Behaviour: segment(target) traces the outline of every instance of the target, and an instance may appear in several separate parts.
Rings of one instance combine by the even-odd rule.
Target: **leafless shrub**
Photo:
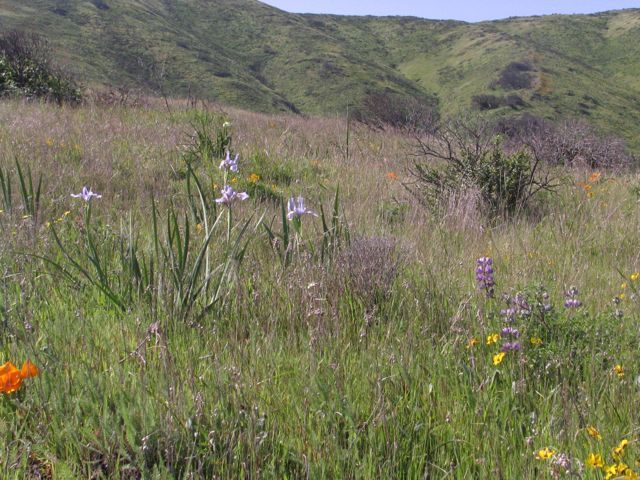
[[[402,256],[395,239],[387,237],[361,237],[352,240],[350,246],[341,252],[334,268],[334,278],[337,289],[340,293],[348,292],[361,300],[367,309],[373,308],[389,296],[402,264]]]
[[[410,132],[418,132],[429,131],[436,125],[438,118],[436,103],[423,99],[384,92],[386,93],[372,93],[365,97],[361,105],[354,113],[354,119],[375,129],[383,130],[389,127]]]
[[[504,120],[497,126],[498,130],[506,133],[509,137],[508,145],[515,149],[525,145],[532,149],[539,159],[551,165],[557,165],[596,168],[627,168],[637,160],[629,153],[625,141],[617,137],[603,134],[586,122],[578,120],[566,120],[558,124],[528,115],[509,122]]]

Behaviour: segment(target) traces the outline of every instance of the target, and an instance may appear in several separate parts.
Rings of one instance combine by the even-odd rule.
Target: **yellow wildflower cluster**
[[[63,221],[67,216],[71,214],[71,211],[65,211],[61,216],[51,222],[52,221],[46,222],[46,226],[49,227],[53,224],[59,223]]]
[[[623,461],[624,456],[629,443],[628,439],[623,439],[611,450],[611,457],[613,461],[611,464],[607,465],[602,454],[595,452],[589,453],[585,463],[589,468],[601,470],[604,474],[606,480],[617,479],[624,479],[628,480],[639,479],[638,474]],[[587,434],[592,438],[598,441],[602,440],[602,436],[596,427],[590,425],[586,430]]]

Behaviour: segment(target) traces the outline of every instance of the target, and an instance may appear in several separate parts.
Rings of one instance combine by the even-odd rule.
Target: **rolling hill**
[[[39,32],[51,40],[62,59],[86,85],[121,84],[144,86],[173,95],[206,97],[258,111],[291,111],[309,113],[343,112],[347,105],[357,105],[367,93],[392,92],[438,102],[440,110],[446,114],[472,107],[491,111],[491,115],[511,115],[527,111],[547,118],[584,117],[604,130],[625,137],[634,148],[640,148],[640,8],[589,15],[560,15],[520,18],[471,24],[453,21],[436,21],[407,17],[363,17],[291,14],[252,0],[5,0],[0,7],[0,31],[23,29]]]

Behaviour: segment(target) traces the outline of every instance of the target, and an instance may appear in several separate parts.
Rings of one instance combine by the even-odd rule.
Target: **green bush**
[[[425,205],[438,209],[449,202],[453,198],[463,198],[465,192],[472,191],[478,192],[483,212],[490,216],[501,214],[509,215],[529,208],[536,194],[544,190],[550,191],[556,186],[548,174],[543,175],[537,157],[526,148],[513,152],[505,151],[501,136],[494,136],[487,125],[464,122],[450,122],[429,136],[420,140],[420,152],[409,171],[414,181],[406,186]]]
[[[82,98],[79,88],[71,78],[53,65],[50,59],[50,49],[47,41],[36,34],[30,34],[20,31],[12,31],[0,35],[0,96],[21,96],[29,98],[42,98],[60,103],[78,103]]]

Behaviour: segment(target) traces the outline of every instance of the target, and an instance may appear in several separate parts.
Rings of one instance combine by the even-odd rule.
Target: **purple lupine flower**
[[[485,290],[488,297],[494,297],[494,287],[495,285],[493,273],[493,260],[489,257],[480,257],[476,263],[476,280],[480,289]]]
[[[221,198],[215,199],[216,203],[225,205],[229,206],[236,201],[241,200],[245,200],[250,196],[245,192],[236,192],[230,185],[226,185],[222,188],[221,193],[222,194]]]
[[[298,218],[304,215],[308,215],[319,216],[314,212],[307,209],[304,204],[304,200],[302,196],[298,196],[297,201],[293,197],[289,199],[288,204],[288,209],[287,218],[292,221],[294,218]]]
[[[528,317],[531,313],[531,308],[526,298],[522,294],[518,293],[513,299],[513,303],[517,310],[518,315]]]
[[[504,337],[508,337],[519,338],[520,334],[519,330],[513,327],[509,326],[505,327],[501,330],[501,336]]]
[[[541,296],[541,300],[540,305],[542,312],[546,313],[551,311],[552,310],[552,306],[550,302],[550,298],[548,292],[544,291]]]
[[[231,159],[230,154],[231,153],[227,150],[226,154],[226,158],[220,163],[219,168],[220,170],[224,170],[227,169],[233,172],[237,172],[238,170],[238,164],[239,154],[236,154],[235,159]]]
[[[583,304],[577,297],[579,293],[577,288],[575,286],[571,286],[567,292],[565,292],[565,302],[564,304],[565,308],[575,308],[579,307]]]
[[[76,198],[81,198],[85,201],[90,201],[93,197],[97,198],[101,198],[103,196],[101,195],[93,192],[85,186],[82,189],[81,193],[77,194],[71,194],[71,197]]]
[[[501,346],[501,351],[505,352],[514,351],[520,351],[521,349],[521,344],[518,342],[506,342]]]

